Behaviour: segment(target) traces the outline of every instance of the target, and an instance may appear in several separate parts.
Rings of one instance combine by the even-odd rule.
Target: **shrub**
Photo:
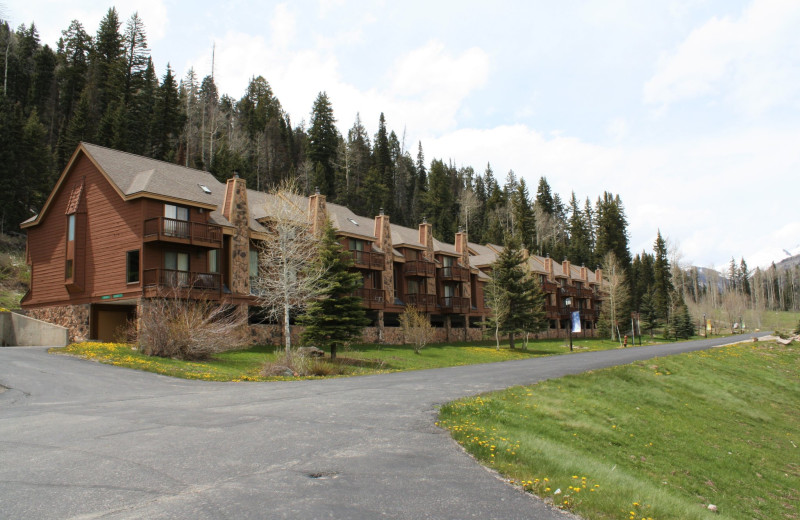
[[[262,369],[261,375],[265,377],[287,376],[290,377],[313,376],[323,376],[340,375],[346,373],[346,368],[343,364],[335,363],[301,353],[294,350],[287,354],[285,352],[280,355],[273,361],[266,363]]]
[[[147,355],[192,360],[204,359],[215,353],[239,347],[246,341],[247,314],[236,307],[205,301],[193,301],[184,299],[163,297],[147,300],[142,306],[138,330],[138,343],[140,351]]]
[[[404,312],[399,316],[400,326],[403,332],[405,342],[413,345],[415,353],[419,354],[422,348],[432,341],[434,336],[434,331],[427,316],[412,305],[407,305]]]

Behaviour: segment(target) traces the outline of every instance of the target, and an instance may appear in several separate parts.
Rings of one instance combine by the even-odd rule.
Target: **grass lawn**
[[[383,345],[356,345],[338,352],[338,370],[345,375],[360,375],[485,363],[569,353],[569,347],[564,345],[564,339],[530,341],[527,350],[522,350],[522,342],[516,341],[516,350],[509,350],[507,342],[497,351],[493,341],[429,345],[416,355],[411,346]],[[50,352],[70,354],[105,363],[149,371],[181,378],[223,381],[251,381],[297,379],[292,377],[261,377],[260,372],[265,363],[276,360],[276,346],[258,346],[245,350],[230,351],[217,354],[210,360],[199,362],[190,362],[164,358],[144,356],[128,344],[85,342],[72,344],[64,348],[53,348]],[[581,352],[619,348],[619,342],[597,339],[574,339],[574,352]],[[645,338],[644,345],[665,342],[658,338],[652,340]]]
[[[800,519],[800,348],[762,341],[634,363],[457,401],[442,407],[438,424],[450,430],[454,438],[483,463],[495,469],[519,486],[587,519],[688,519],[719,518]],[[717,506],[718,516],[708,511],[709,503]]]

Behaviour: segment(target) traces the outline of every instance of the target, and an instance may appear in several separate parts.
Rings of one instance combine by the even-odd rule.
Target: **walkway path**
[[[564,519],[564,515],[508,485],[466,455],[435,422],[437,406],[458,397],[654,357],[707,348],[730,338],[668,345],[576,354],[492,364],[329,380],[276,383],[218,383],[180,380],[46,353],[42,348],[0,348],[0,399],[0,516],[7,518],[181,518],[204,519],[280,518],[515,519]]]

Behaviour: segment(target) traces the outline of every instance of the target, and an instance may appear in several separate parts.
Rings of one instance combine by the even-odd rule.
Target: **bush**
[[[400,326],[403,332],[404,341],[413,345],[415,354],[419,354],[424,347],[433,340],[434,334],[433,328],[427,316],[412,305],[407,305],[404,312],[399,316]]]
[[[341,375],[345,373],[345,367],[341,364],[333,363],[320,358],[313,357],[292,350],[289,354],[283,353],[273,361],[266,363],[262,369],[261,375],[265,377],[270,377],[285,376],[290,377],[313,376],[322,376]]]
[[[247,314],[234,307],[207,301],[192,301],[184,299],[163,297],[147,300],[142,306],[138,330],[138,345],[141,352],[147,355],[190,360],[206,359],[213,354],[241,346],[246,340]]]

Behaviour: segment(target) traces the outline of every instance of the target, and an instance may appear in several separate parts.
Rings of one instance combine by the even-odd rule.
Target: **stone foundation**
[[[50,323],[62,326],[68,329],[68,338],[69,342],[75,342],[88,340],[90,332],[89,324],[90,316],[90,304],[82,304],[80,305],[70,305],[36,308],[27,310],[26,314],[31,317]]]

